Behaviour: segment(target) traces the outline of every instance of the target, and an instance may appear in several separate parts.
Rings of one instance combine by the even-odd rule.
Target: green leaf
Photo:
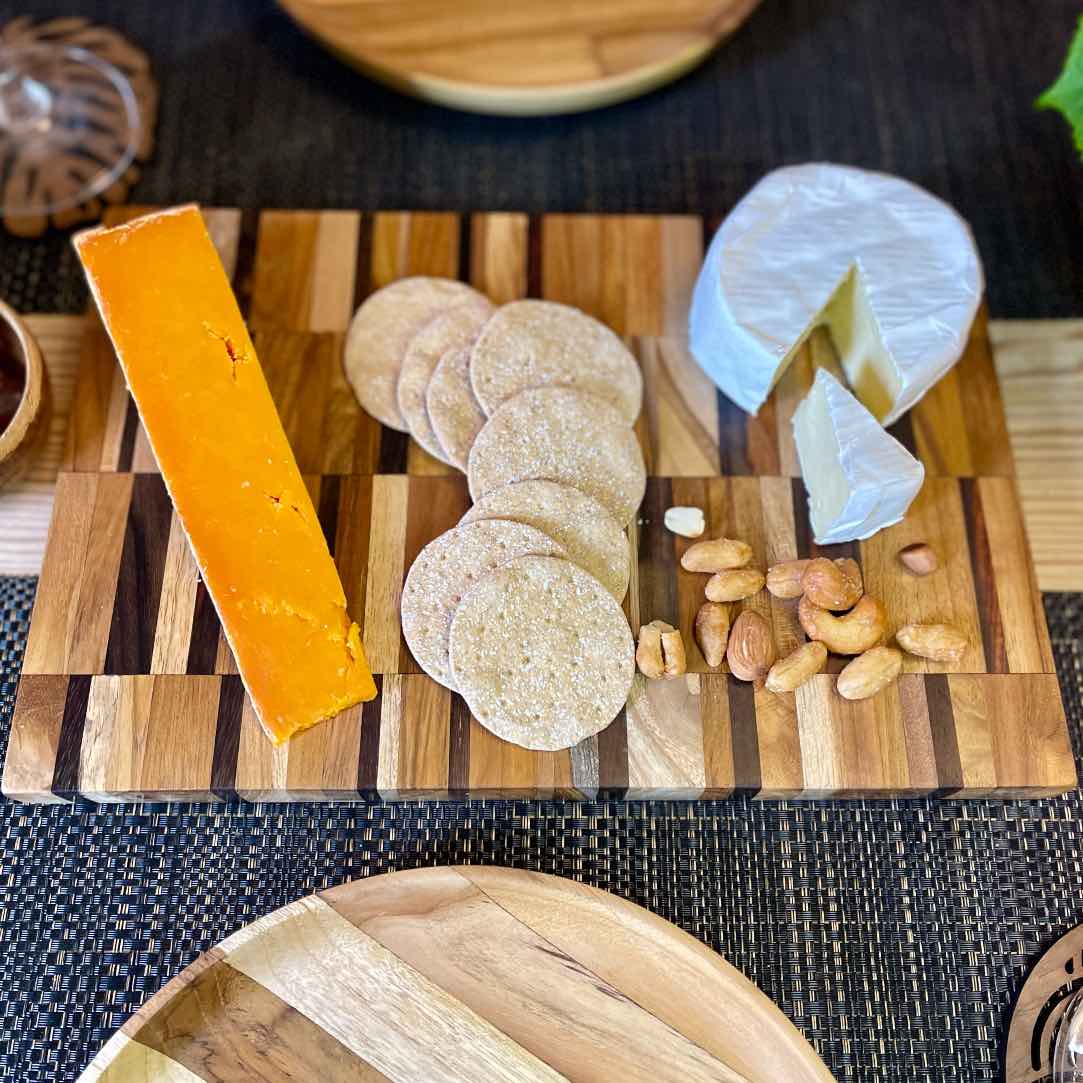
[[[1073,129],[1076,147],[1083,157],[1083,16],[1081,18],[1061,73],[1057,81],[1038,98],[1036,104],[1038,108],[1057,110],[1065,117]]]

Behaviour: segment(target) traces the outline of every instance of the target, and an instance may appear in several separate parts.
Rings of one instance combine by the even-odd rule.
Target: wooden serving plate
[[[830,1083],[832,1077],[799,1032],[756,987],[719,956],[673,925],[611,894],[554,876],[498,868],[458,867],[408,871],[352,882],[295,902],[241,930],[204,955],[160,991],[113,1036],[79,1079],[84,1083],[224,1083],[252,1079],[428,1083],[477,1080],[531,1082],[682,1079],[691,1083]]]
[[[819,361],[833,362],[825,339],[817,335],[757,417],[749,417],[716,392],[688,355],[683,339],[690,292],[713,224],[696,217],[320,212],[216,210],[207,215],[247,314],[269,382],[343,578],[352,614],[360,621],[380,695],[275,750],[256,723],[100,323],[89,316],[66,450],[18,691],[2,789],[17,799],[306,799],[619,794],[635,798],[717,798],[737,791],[767,796],[1039,795],[1073,789],[1077,773],[1017,497],[1014,469],[982,312],[963,360],[892,430],[926,465],[928,481],[906,520],[862,543],[819,549],[812,544],[789,420]],[[631,531],[634,572],[626,607],[632,626],[659,617],[682,627],[691,671],[686,680],[636,685],[629,706],[607,730],[570,751],[537,754],[503,743],[472,719],[463,701],[420,673],[401,636],[397,604],[405,571],[424,543],[456,522],[469,503],[465,479],[360,411],[341,371],[342,339],[356,305],[371,290],[411,273],[462,276],[500,302],[529,294],[576,304],[628,337],[645,373],[645,411],[637,427],[651,474],[640,520]],[[884,599],[893,628],[915,620],[949,620],[969,633],[971,648],[955,666],[908,657],[901,681],[870,701],[846,703],[825,673],[795,694],[773,694],[707,669],[690,631],[705,580],[678,568],[685,541],[663,530],[662,513],[671,504],[698,504],[707,511],[710,532],[749,540],[758,565],[818,553],[859,558],[869,591]],[[771,621],[781,651],[802,639],[794,605],[762,594],[749,603]],[[940,553],[943,571],[918,581],[897,564],[898,548],[921,539]]]
[[[544,3],[509,3],[504,0],[461,0],[455,4],[426,0],[278,0],[283,8],[301,25],[343,59],[371,77],[424,100],[477,112],[516,115],[541,115],[587,110],[640,95],[689,71],[746,19],[761,0],[548,0]]]

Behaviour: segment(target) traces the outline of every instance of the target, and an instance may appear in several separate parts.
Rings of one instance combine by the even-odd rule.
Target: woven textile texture
[[[69,1082],[134,1008],[197,954],[252,919],[313,890],[354,877],[421,865],[456,862],[500,863],[581,878],[647,906],[724,953],[790,1014],[841,1081],[994,1080],[1012,997],[1039,951],[1083,917],[1083,794],[1043,802],[711,803],[698,806],[487,802],[436,805],[41,808],[0,805],[0,1078],[3,1083]],[[1083,172],[1060,118],[1032,111],[1033,97],[1054,77],[1079,9],[1070,0],[767,0],[731,43],[682,81],[643,99],[587,115],[525,122],[464,116],[408,100],[365,81],[319,50],[267,0],[174,4],[109,0],[52,0],[20,6],[43,16],[82,13],[122,29],[150,53],[163,93],[156,152],[133,198],[150,204],[188,200],[240,206],[561,210],[723,213],[767,168],[818,157],[898,172],[950,199],[971,220],[987,265],[991,312],[998,318],[1083,315]],[[19,242],[0,233],[0,295],[26,311],[80,311],[86,299],[66,236]],[[1060,594],[1046,598],[1059,671],[1079,753],[1083,719],[1083,599]],[[35,582],[0,580],[0,752],[5,740]]]

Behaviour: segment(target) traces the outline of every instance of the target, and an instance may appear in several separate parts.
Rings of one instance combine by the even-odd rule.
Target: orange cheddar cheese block
[[[197,206],[183,206],[143,217],[116,228],[85,231],[74,242],[167,487],[261,723],[276,744],[354,704],[376,696],[357,626],[348,616],[343,588],[228,280]]]

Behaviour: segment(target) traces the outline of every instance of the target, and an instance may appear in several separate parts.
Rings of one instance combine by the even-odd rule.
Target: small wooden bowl
[[[25,474],[47,431],[51,408],[48,377],[40,349],[24,322],[8,305],[0,301],[0,334],[10,338],[17,360],[21,361],[24,371],[24,384],[21,398],[15,412],[7,426],[0,433],[0,489],[14,482]]]

